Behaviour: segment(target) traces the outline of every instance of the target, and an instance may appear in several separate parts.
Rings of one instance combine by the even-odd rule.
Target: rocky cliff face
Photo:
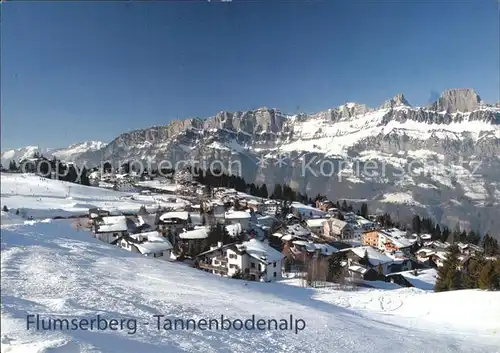
[[[468,89],[464,88],[460,89],[447,90],[442,93],[437,101],[430,106],[430,109],[440,112],[445,111],[449,113],[460,112],[471,112],[477,110],[481,104],[481,100],[478,94],[472,89]]]
[[[337,199],[367,200],[375,210],[386,210],[403,215],[415,212],[434,217],[438,222],[454,227],[457,222],[469,222],[470,227],[496,234],[500,226],[500,108],[483,103],[479,96],[471,88],[444,91],[436,102],[426,107],[412,107],[403,95],[399,94],[385,102],[381,107],[373,109],[361,104],[351,103],[313,114],[286,115],[278,110],[264,107],[253,111],[235,112],[222,111],[206,119],[193,118],[123,134],[101,149],[81,154],[77,160],[91,164],[98,164],[102,161],[151,160],[153,165],[163,161],[172,164],[189,161],[207,166],[215,162],[243,176],[248,182],[287,183],[311,194],[322,193]],[[367,173],[365,166],[370,163],[376,166],[375,173]]]

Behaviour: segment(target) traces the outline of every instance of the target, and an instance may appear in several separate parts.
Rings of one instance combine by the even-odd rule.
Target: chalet
[[[356,223],[356,217],[357,217],[355,213],[353,212],[347,212],[343,214],[344,220],[349,223]]]
[[[322,243],[315,243],[311,241],[299,240],[291,240],[291,246],[287,247],[287,250],[289,250],[289,254],[294,258],[303,260],[306,256],[319,255],[326,257],[328,257],[338,252],[338,249],[328,244]]]
[[[353,264],[374,268],[376,269],[378,273],[386,275],[387,274],[411,269],[411,261],[405,258],[392,257],[385,254],[370,246],[365,246],[361,247],[350,248],[345,250],[349,266]],[[368,263],[365,263],[365,253],[368,257]]]
[[[328,221],[328,219],[322,218],[313,218],[305,221],[307,225],[307,226],[311,232],[317,234],[321,234],[324,226],[323,225],[324,222]]]
[[[246,230],[250,229],[250,225],[249,223],[251,216],[249,212],[243,211],[230,211],[225,213],[225,218],[226,224],[233,224],[237,223],[241,224],[242,230]]]
[[[445,251],[450,245],[449,243],[445,243],[438,241],[430,241],[428,242],[424,242],[424,246],[428,248],[433,249],[440,251]]]
[[[253,199],[246,201],[246,206],[250,209],[251,209],[255,212],[261,213],[265,211],[265,209],[264,204]]]
[[[256,215],[257,221],[260,225],[271,228],[272,227],[276,224],[278,223],[277,219],[274,217],[270,215],[262,215],[257,213]]]
[[[156,231],[143,233],[122,236],[122,237],[116,240],[117,245],[126,250],[138,253],[150,257],[158,258],[166,260],[170,258],[171,251],[173,247],[171,243]]]
[[[389,230],[374,230],[363,233],[362,237],[362,241],[363,245],[371,246],[376,248],[382,251],[386,251],[390,252],[395,251],[402,251],[407,254],[410,254],[410,252],[413,242],[406,237],[406,232],[401,231],[397,229],[391,229]]]
[[[302,240],[292,240],[285,245],[283,249],[283,254],[292,259],[301,262],[305,262],[307,258],[313,257],[316,251],[314,243],[308,241]]]
[[[165,235],[169,233],[176,235],[188,226],[189,221],[190,217],[188,212],[184,211],[174,211],[170,212],[166,212],[161,214],[157,217],[156,222],[157,229]]]
[[[415,252],[415,254],[416,258],[419,263],[425,264],[429,264],[429,260],[431,259],[432,255],[436,254],[436,250],[428,248],[422,248]]]
[[[293,202],[291,203],[290,208],[291,212],[303,218],[303,219],[314,218],[315,216],[319,217],[323,217],[326,213],[322,211],[309,205],[303,204],[299,202]]]
[[[94,223],[94,231],[96,238],[107,243],[112,243],[119,238],[128,234],[127,218],[124,216],[109,216],[105,217],[102,217],[102,219]]]
[[[332,201],[328,200],[317,200],[316,203],[316,208],[320,209],[322,211],[326,212],[330,209],[335,208],[335,204]]]
[[[262,208],[261,212],[271,215],[275,215],[279,213],[281,213],[282,209],[281,203],[279,201],[275,200],[267,200],[262,204]]]
[[[110,216],[110,211],[98,208],[90,208],[88,214],[89,219],[91,219],[91,220],[96,218]]]
[[[429,261],[431,265],[435,265],[437,267],[442,267],[447,257],[445,251],[436,251],[435,253],[430,256]]]
[[[189,230],[186,230],[176,235],[176,245],[180,253],[193,257],[199,254],[207,245],[208,229],[203,226],[201,227],[195,227]]]
[[[284,256],[278,251],[266,244],[256,239],[252,239],[240,244],[230,244],[224,246],[220,243],[216,246],[198,256],[198,264],[201,269],[211,272],[215,274],[231,276],[239,274],[244,278],[251,280],[264,281],[268,282],[278,280],[282,278],[282,267]]]
[[[463,243],[459,242],[457,245],[461,253],[465,255],[478,255],[483,253],[484,251],[484,249],[478,246],[473,244]]]
[[[434,269],[424,269],[422,270],[416,270],[406,271],[388,274],[387,279],[389,282],[397,284],[404,287],[413,287],[424,290],[434,290],[435,285],[437,277],[437,271]]]
[[[354,230],[351,224],[341,220],[332,218],[323,223],[323,235],[326,239],[339,240],[346,240],[354,238]]]
[[[381,276],[377,271],[372,268],[367,267],[359,265],[352,265],[348,267],[348,271],[349,277],[350,277],[355,280],[362,281],[364,280],[369,281],[374,281],[378,280],[382,277]]]
[[[360,216],[356,216],[356,221],[357,223],[363,231],[368,231],[376,229],[377,226],[376,223],[366,219]]]
[[[290,234],[291,238],[296,238],[307,239],[311,237],[311,232],[300,224],[288,224],[282,226],[275,231],[285,236]]]

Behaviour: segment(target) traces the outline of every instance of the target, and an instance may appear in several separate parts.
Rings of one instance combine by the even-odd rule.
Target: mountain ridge
[[[402,94],[397,94],[377,109],[353,102],[311,114],[287,114],[277,109],[263,107],[253,110],[231,112],[222,110],[212,116],[204,118],[195,117],[121,134],[100,149],[86,151],[75,156],[74,161],[93,166],[108,160],[117,163],[129,160],[158,162],[166,161],[174,165],[182,161],[205,161],[209,164],[218,161],[233,173],[242,175],[250,183],[265,183],[272,188],[275,183],[285,183],[311,195],[320,193],[336,199],[363,200],[370,202],[373,211],[405,214],[410,217],[414,213],[433,218],[437,222],[452,228],[457,224],[481,231],[496,234],[500,223],[500,108],[484,103],[473,89],[445,90],[434,103],[424,107],[412,107]],[[368,163],[376,163],[376,175],[368,175],[362,168]],[[471,165],[481,161],[479,169]],[[240,163],[233,170],[232,162]],[[317,175],[322,167],[324,174]],[[408,166],[416,170],[410,172]]]

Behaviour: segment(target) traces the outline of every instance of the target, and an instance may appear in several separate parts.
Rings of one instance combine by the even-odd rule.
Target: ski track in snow
[[[35,223],[31,225],[10,225],[2,227],[1,285],[2,289],[2,352],[61,353],[116,352],[341,352],[351,353],[379,351],[386,352],[468,352],[494,353],[500,342],[498,335],[481,331],[482,337],[463,328],[431,321],[421,324],[422,316],[414,318],[398,314],[409,298],[434,295],[406,289],[392,291],[374,290],[363,290],[351,292],[306,289],[278,283],[254,283],[222,278],[178,264],[144,257],[102,243],[91,237],[88,232],[75,230],[65,221],[54,221],[50,223]],[[254,314],[259,318],[287,318],[291,314],[306,321],[307,328],[299,333],[272,330],[268,331],[156,331],[153,318],[156,313],[170,318],[199,319],[218,318],[222,314],[231,319],[245,319]],[[26,315],[38,313],[44,317],[71,318],[91,317],[98,314],[112,318],[133,318],[139,320],[136,334],[130,335],[125,332],[99,331],[34,332],[26,330]],[[141,326],[141,321],[150,321],[149,327]]]

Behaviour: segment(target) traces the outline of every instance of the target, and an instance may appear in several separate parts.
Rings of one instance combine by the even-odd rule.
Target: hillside
[[[469,291],[432,294],[404,289],[381,292],[377,290],[363,290],[353,293],[327,293],[276,283],[245,282],[215,276],[178,264],[147,258],[101,243],[86,232],[73,229],[65,220],[48,223],[3,226],[1,258],[2,312],[2,352],[58,353],[91,352],[271,352],[353,352],[468,352],[495,353],[500,345],[499,327],[500,293]],[[111,318],[136,318],[138,322],[151,321],[152,315],[162,314],[169,318],[206,319],[218,318],[222,314],[231,319],[247,319],[253,314],[263,319],[300,318],[306,322],[306,328],[298,333],[272,330],[258,331],[199,331],[157,331],[153,325],[139,325],[136,334],[114,331],[91,331],[41,332],[25,331],[27,314],[39,314],[44,317],[65,318],[87,318],[98,314]],[[343,305],[330,303],[344,296]],[[362,304],[379,302],[379,307]]]
[[[99,207],[110,210],[118,210],[124,212],[135,212],[143,205],[150,209],[156,209],[158,205],[171,206],[175,204],[160,196],[147,196],[82,185],[58,180],[42,178],[31,174],[21,174],[1,173],[1,207],[5,206],[9,209],[19,209],[25,217],[41,218],[61,216],[62,217],[86,215],[91,207]]]

